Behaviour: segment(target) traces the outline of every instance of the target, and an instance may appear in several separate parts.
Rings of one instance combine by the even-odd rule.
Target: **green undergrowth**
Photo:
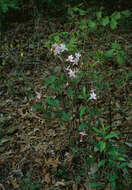
[[[128,166],[129,162],[127,156],[124,143],[118,144],[121,135],[117,129],[112,127],[112,122],[113,118],[112,113],[116,102],[114,103],[115,90],[117,93],[117,97],[120,101],[120,93],[123,89],[124,86],[127,86],[131,72],[124,69],[127,67],[127,54],[122,46],[116,41],[112,42],[106,47],[102,49],[99,48],[94,51],[90,52],[90,46],[89,37],[91,34],[98,37],[103,31],[105,36],[112,30],[117,28],[119,20],[130,15],[130,11],[115,12],[110,16],[105,15],[100,11],[95,12],[88,17],[84,18],[89,12],[78,7],[68,9],[70,16],[69,21],[73,31],[70,33],[66,31],[64,32],[51,34],[48,41],[44,45],[49,49],[48,57],[54,57],[55,69],[51,71],[50,77],[43,77],[45,87],[49,95],[39,104],[34,105],[33,108],[41,111],[43,115],[45,125],[51,120],[57,120],[60,127],[64,125],[68,126],[68,135],[70,136],[69,145],[69,152],[73,159],[73,166],[71,170],[64,161],[60,169],[53,172],[56,177],[66,180],[66,183],[73,179],[78,184],[84,183],[85,179],[87,178],[89,182],[86,186],[90,186],[94,189],[104,189],[108,187],[111,189],[124,189],[130,182],[130,175],[128,171]],[[88,60],[88,54],[92,55],[92,61]],[[129,97],[126,97],[128,105],[130,101]],[[41,99],[40,94],[38,94],[39,98]]]

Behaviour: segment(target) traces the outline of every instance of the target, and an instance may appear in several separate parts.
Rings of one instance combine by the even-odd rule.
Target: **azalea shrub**
[[[100,187],[104,188],[106,182],[110,184],[111,189],[116,189],[117,183],[121,177],[120,175],[125,168],[126,172],[125,180],[127,181],[129,177],[127,169],[128,161],[124,156],[124,152],[122,148],[117,146],[116,142],[120,133],[112,131],[111,125],[108,120],[103,120],[101,116],[106,112],[110,112],[110,105],[103,108],[101,106],[102,102],[106,101],[110,102],[111,96],[110,90],[111,92],[110,82],[107,77],[111,71],[104,68],[105,77],[102,74],[102,70],[96,70],[97,68],[91,62],[91,66],[87,69],[84,63],[83,55],[80,51],[76,52],[72,52],[68,49],[66,44],[60,42],[52,44],[50,48],[50,56],[54,57],[55,62],[54,68],[49,76],[43,78],[45,87],[49,95],[41,102],[41,93],[36,92],[37,97],[40,103],[34,105],[33,108],[39,110],[43,115],[43,121],[45,125],[50,121],[57,120],[58,124],[60,127],[64,125],[67,126],[69,135],[69,147],[71,147],[71,153],[73,157],[79,155],[77,154],[82,154],[83,158],[83,176],[89,176],[90,183],[89,183],[91,187]],[[84,153],[83,149],[77,148],[75,150],[74,146],[77,142],[86,145]],[[107,180],[102,183],[101,181],[103,178]],[[104,171],[110,171],[105,173],[106,176],[104,178]]]

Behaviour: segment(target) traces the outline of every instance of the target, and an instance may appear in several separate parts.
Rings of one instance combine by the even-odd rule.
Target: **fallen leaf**
[[[44,181],[48,184],[50,184],[50,180],[51,182],[50,178],[50,174],[48,173],[46,173],[44,177]]]
[[[55,183],[55,185],[56,187],[61,186],[65,186],[67,185],[63,182],[61,181],[59,181]]]

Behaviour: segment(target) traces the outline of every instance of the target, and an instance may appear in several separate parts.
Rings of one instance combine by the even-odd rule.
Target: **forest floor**
[[[88,180],[86,175],[78,183],[77,178],[81,166],[80,158],[78,154],[74,157],[71,153],[72,148],[77,146],[83,149],[87,144],[87,139],[84,140],[84,144],[80,143],[80,139],[75,130],[71,135],[67,125],[59,126],[56,120],[45,123],[42,113],[32,108],[35,104],[39,104],[47,96],[43,78],[50,75],[55,66],[54,59],[47,56],[48,52],[43,44],[47,39],[49,35],[56,32],[65,31],[64,23],[55,19],[40,18],[35,26],[32,20],[21,24],[15,23],[13,29],[2,34],[0,49],[1,54],[4,58],[3,65],[0,66],[0,185],[3,190],[24,190],[28,189],[41,190],[57,190],[61,189],[68,190],[68,189],[79,190],[91,189],[88,185]],[[114,31],[110,31],[106,38],[103,34],[99,38],[93,35],[89,35],[89,42],[91,45],[91,50],[96,50],[105,48],[105,45],[112,41],[116,41],[120,43],[127,52],[128,58],[125,65],[116,73],[118,67],[116,63],[113,67],[113,73],[110,77],[111,81],[115,78],[123,78],[126,72],[128,77],[127,79],[119,89],[117,85],[112,84],[111,97],[111,116],[112,114],[111,125],[115,131],[119,131],[120,135],[118,140],[118,144],[125,144],[127,150],[128,160],[132,163],[132,33],[127,31],[118,29]],[[106,123],[108,113],[104,113],[103,118]],[[41,93],[41,99],[37,98],[36,92]],[[132,173],[132,164],[129,166],[129,172]],[[92,57],[88,57],[88,61],[92,62]],[[103,101],[101,103],[102,107],[105,106]],[[72,146],[69,142],[69,137],[72,142]],[[71,31],[70,25],[67,31]],[[104,189],[109,189],[107,185]],[[104,66],[101,65],[102,71]]]

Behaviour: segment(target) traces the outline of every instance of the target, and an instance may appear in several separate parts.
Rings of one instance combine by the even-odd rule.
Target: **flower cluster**
[[[65,45],[66,44],[61,43],[59,46],[56,42],[53,46],[54,47],[50,50],[54,52],[54,55],[59,55],[63,52],[68,50]],[[66,62],[74,63],[72,65],[72,66],[76,65],[77,66],[79,62],[79,58],[81,57],[81,54],[77,53],[76,52],[74,58],[73,55],[68,56],[68,59],[67,57]],[[66,69],[66,70],[68,73],[70,77],[76,77],[76,75],[75,74],[79,71],[76,69],[72,70],[69,65]]]
[[[67,56],[69,57],[65,60],[68,62],[73,63],[72,66],[77,65],[78,65],[79,59],[81,56],[79,53],[75,53],[75,57],[74,59],[73,55]],[[70,77],[76,77],[76,75],[75,74],[80,70],[76,69],[72,70],[69,65],[66,69],[67,70]]]
[[[75,53],[75,58],[71,55],[67,57],[69,58],[65,60],[74,64],[72,65],[78,65],[79,59],[81,56],[81,54],[77,53]]]
[[[67,67],[66,70],[67,70],[70,77],[76,77],[76,75],[75,75],[78,71],[78,69],[73,69],[75,70],[70,69],[70,67]]]
[[[54,55],[57,55],[63,52],[68,50],[65,45],[66,44],[62,44],[58,45],[56,42],[53,46]]]

